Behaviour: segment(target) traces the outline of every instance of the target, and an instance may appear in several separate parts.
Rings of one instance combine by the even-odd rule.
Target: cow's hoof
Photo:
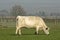
[[[20,34],[15,34],[18,36],[20,36]]]
[[[17,34],[17,36],[20,36],[20,34]]]
[[[36,31],[35,33],[37,35],[38,35]]]

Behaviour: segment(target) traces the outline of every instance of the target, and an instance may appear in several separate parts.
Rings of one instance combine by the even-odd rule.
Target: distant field
[[[46,34],[42,31],[39,31],[39,35],[35,35],[34,32],[35,34],[35,30],[33,29],[22,29],[22,35],[21,36],[17,35],[15,35],[15,22],[3,22],[5,23],[0,22],[0,40],[60,40],[60,20],[59,22],[55,24],[55,22],[51,21],[53,22],[46,22],[47,26],[50,27],[50,35],[44,35]]]

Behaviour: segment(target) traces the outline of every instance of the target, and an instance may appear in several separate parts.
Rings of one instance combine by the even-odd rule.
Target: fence
[[[0,17],[0,27],[5,27],[3,28],[11,27],[15,27],[16,22],[15,24],[16,21],[16,18],[14,17]],[[60,19],[51,19],[43,18],[46,23],[54,23],[56,26],[60,21]]]
[[[15,27],[15,21],[16,21],[15,17],[0,17],[0,27],[5,28],[11,27]]]

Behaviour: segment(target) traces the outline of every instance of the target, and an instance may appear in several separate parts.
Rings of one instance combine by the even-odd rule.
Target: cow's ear
[[[49,30],[50,30],[49,26],[48,29]]]
[[[48,30],[48,28],[45,29]]]
[[[18,19],[15,20],[18,21]]]

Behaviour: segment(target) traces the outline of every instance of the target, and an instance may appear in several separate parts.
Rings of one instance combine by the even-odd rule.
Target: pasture
[[[44,35],[46,34],[42,31],[39,31],[39,35],[35,35],[34,32],[35,34],[35,29],[27,29],[23,28],[22,31],[22,35],[21,36],[17,35],[15,35],[15,22],[0,22],[0,40],[60,40],[60,20],[59,22],[55,24],[55,22],[53,21],[47,21],[49,22],[46,21],[47,26],[50,28],[50,34],[48,35]]]

